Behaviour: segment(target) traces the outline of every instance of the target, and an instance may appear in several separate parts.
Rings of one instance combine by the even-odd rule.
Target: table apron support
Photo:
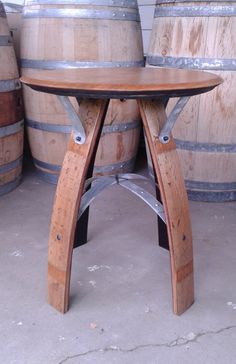
[[[170,114],[162,128],[159,135],[159,139],[161,143],[165,144],[169,142],[170,138],[170,134],[172,129],[180,114],[190,98],[190,96],[185,96],[187,97],[180,97]]]
[[[65,96],[57,95],[57,97],[64,109],[71,122],[73,129],[73,138],[75,143],[78,144],[84,144],[86,139],[86,135],[83,124],[82,120],[79,117],[70,100],[68,96]]]
[[[118,175],[91,178],[91,179],[87,181],[86,185],[93,183],[92,187],[83,195],[81,202],[79,214],[78,218],[82,217],[81,216],[93,200],[108,187],[118,184],[119,185],[130,191],[144,201],[164,222],[166,222],[165,215],[162,205],[153,195],[132,181],[130,180],[141,180],[150,181],[145,177],[134,174],[122,174]]]

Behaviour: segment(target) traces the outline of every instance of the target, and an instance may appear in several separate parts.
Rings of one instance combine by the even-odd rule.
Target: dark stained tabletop
[[[51,93],[62,95],[81,96],[95,98],[101,97],[118,98],[156,97],[164,95],[172,96],[191,95],[206,92],[210,90],[222,82],[221,78],[211,73],[200,71],[159,68],[81,68],[79,69],[53,70],[45,70],[35,71],[33,75],[21,77],[21,81],[36,90]]]

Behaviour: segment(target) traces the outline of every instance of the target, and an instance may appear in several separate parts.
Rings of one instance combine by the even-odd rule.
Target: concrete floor
[[[199,364],[236,363],[236,247],[235,243],[236,229],[236,203],[208,203],[190,202],[193,229],[195,268],[195,289],[196,301],[188,311],[178,318],[172,313],[169,259],[168,252],[158,246],[157,241],[156,217],[153,212],[135,197],[119,187],[108,190],[95,201],[92,206],[89,230],[89,243],[75,250],[73,256],[73,268],[71,286],[71,306],[69,312],[63,316],[46,303],[46,287],[47,247],[50,217],[55,187],[39,180],[32,169],[26,169],[22,184],[14,191],[0,198],[0,239],[1,243],[0,264],[0,289],[1,293],[0,306],[0,364],[134,364],[180,364],[184,363]]]

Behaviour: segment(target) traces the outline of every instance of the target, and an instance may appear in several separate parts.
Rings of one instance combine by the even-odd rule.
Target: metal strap
[[[87,208],[94,199],[104,190],[108,187],[117,184],[127,189],[144,201],[164,222],[166,221],[164,211],[161,203],[151,194],[132,181],[137,180],[141,180],[150,181],[143,176],[141,176],[134,174],[122,174],[120,175],[111,176],[103,177],[99,177],[96,179],[92,179],[93,183],[95,181],[90,189],[86,192],[84,194],[81,201],[79,215],[78,219]]]
[[[20,166],[21,166],[22,162],[22,155],[21,157],[15,160],[5,164],[1,166],[0,167],[0,174],[6,173]]]
[[[86,136],[84,128],[83,123],[79,116],[75,110],[69,98],[70,97],[57,95],[57,97],[60,102],[64,108],[65,111],[71,122],[73,129],[73,138],[75,143],[78,144],[84,144],[86,139]]]
[[[190,189],[201,190],[213,190],[217,191],[218,190],[229,191],[236,190],[236,182],[225,182],[221,183],[209,182],[196,181],[186,180],[185,181],[186,188]]]
[[[26,6],[38,4],[36,5],[69,5],[84,5],[89,6],[87,5],[100,6],[123,7],[128,8],[137,8],[137,1],[135,0],[30,0],[26,1]]]
[[[18,122],[7,126],[3,127],[0,128],[0,136],[1,138],[17,133],[21,131],[23,131],[24,124],[24,120],[22,120]]]
[[[115,172],[123,170],[124,171],[128,171],[133,169],[135,161],[135,157],[129,160],[120,162],[121,163],[117,163],[101,166],[94,166],[94,173],[97,174],[108,174],[115,173]]]
[[[173,57],[169,56],[167,57],[151,55],[147,55],[147,63],[150,65],[161,67],[181,68],[188,69],[198,69],[207,70],[232,71],[236,71],[236,60],[234,59],[207,58],[203,58],[181,57]]]
[[[165,7],[159,6],[157,5],[155,9],[154,18],[163,17],[218,17],[235,16],[236,14],[236,6],[225,5],[213,6],[205,6],[207,5],[201,6],[171,6]]]
[[[43,130],[41,131],[60,133],[66,134],[70,134],[72,130],[72,129],[71,125],[54,124],[43,122],[41,122],[26,118],[25,121],[27,126],[37,130]],[[140,128],[140,122],[138,121],[132,121],[134,122],[129,122],[113,124],[109,125],[104,125],[102,131],[102,135],[100,136],[103,136],[107,134],[114,133],[125,132],[129,130],[136,129]]]
[[[206,143],[190,141],[186,141],[177,139],[175,139],[175,142],[178,149],[191,151],[198,152],[220,153],[236,153],[236,144]]]
[[[132,122],[117,123],[109,125],[104,125],[102,131],[102,135],[100,136],[103,136],[107,134],[114,133],[126,132],[126,131],[140,128],[140,122],[141,121],[137,120]]]
[[[76,9],[41,9],[35,10],[29,9],[25,9],[23,13],[23,18],[71,18],[90,19],[119,20],[140,22],[140,17],[138,11],[129,12],[121,10],[117,10],[113,11],[109,10],[105,10],[83,9]]]
[[[14,180],[3,185],[0,185],[0,196],[10,192],[14,189],[20,184],[22,177],[22,175],[19,176]]]
[[[0,17],[5,18],[6,18],[6,15],[4,7],[2,3],[0,1]]]
[[[0,80],[0,92],[7,92],[16,90],[21,88],[21,85],[19,79],[17,78],[18,79],[4,80]]]
[[[37,130],[42,130],[42,131],[58,133],[69,134],[71,133],[72,129],[71,125],[49,124],[51,123],[49,123],[41,122],[26,118],[25,120],[27,126]]]
[[[23,9],[23,5],[16,4],[12,3],[4,3],[4,7],[6,12],[9,13],[21,13]]]
[[[188,0],[157,0],[156,3],[156,5],[163,4],[171,4],[171,3],[175,4],[184,3],[195,2],[202,3],[200,2],[209,3],[227,3],[231,3],[229,2],[235,3],[235,0],[226,0],[228,1],[222,0],[191,0],[192,1]],[[207,4],[206,6],[208,6]]]
[[[203,202],[201,201],[210,202],[220,202],[235,201],[236,199],[236,191],[201,191],[187,190],[187,192],[189,200],[198,201]]]
[[[61,168],[61,166],[59,165],[52,164],[39,160],[35,158],[33,158],[33,161],[35,165],[41,168],[50,170],[51,171],[56,172],[60,172]]]
[[[180,97],[177,102],[166,121],[159,134],[159,140],[164,144],[169,142],[170,138],[170,134],[173,127],[177,119],[190,98],[191,97],[188,96],[184,97]]]
[[[66,69],[89,68],[107,68],[120,67],[124,68],[129,67],[144,67],[144,60],[136,61],[88,61],[84,62],[80,61],[61,61],[37,60],[25,59],[21,59],[21,68],[42,69],[48,70],[59,69]]]
[[[0,46],[12,46],[13,42],[12,37],[7,35],[1,35],[0,38]]]

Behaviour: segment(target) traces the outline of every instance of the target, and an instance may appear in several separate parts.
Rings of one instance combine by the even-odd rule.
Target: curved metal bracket
[[[71,122],[73,129],[73,134],[74,142],[77,144],[84,144],[86,139],[86,136],[82,120],[80,119],[71,102],[67,96],[63,96],[57,95],[57,97],[64,109]]]
[[[160,142],[164,144],[168,143],[170,139],[170,134],[173,127],[184,107],[187,103],[190,97],[188,96],[184,97],[180,97],[170,114],[160,132],[159,137]]]
[[[122,175],[117,175],[101,177],[95,177],[90,179],[86,181],[86,187],[93,183],[92,187],[86,192],[84,194],[82,198],[78,218],[80,218],[83,213],[88,207],[93,200],[104,190],[108,187],[117,184],[130,191],[144,201],[165,223],[166,221],[165,216],[162,204],[158,201],[156,199],[153,195],[135,183],[130,181],[139,180],[144,180],[150,182],[148,178],[134,174],[120,174]]]

